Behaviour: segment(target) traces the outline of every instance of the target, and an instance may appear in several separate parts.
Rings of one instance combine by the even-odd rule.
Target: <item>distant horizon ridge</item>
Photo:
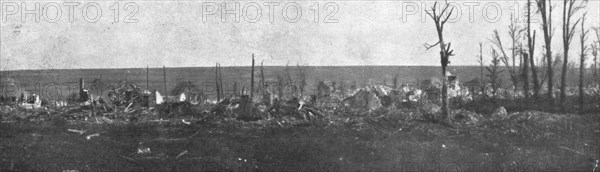
[[[326,65],[320,66],[322,65],[308,65],[302,67],[439,67],[441,66],[429,65],[342,65],[336,66]],[[33,71],[56,70],[102,70],[109,69],[107,70],[114,69],[146,69],[146,67],[132,67],[128,68],[77,68],[79,69],[73,68],[66,68],[44,69],[17,69],[5,70],[0,68],[0,71]],[[181,69],[190,68],[213,68],[216,66],[200,66],[192,67],[188,66],[186,67],[172,67],[164,66],[166,68],[172,68],[170,69],[177,68]],[[447,66],[450,67],[480,67],[477,65],[457,65],[455,66]],[[286,67],[286,65],[266,65],[263,67]],[[251,65],[246,66],[219,66],[222,67],[251,67]],[[151,69],[163,68],[163,66],[153,66],[154,67],[147,67]],[[289,67],[295,67],[298,65],[289,65]],[[256,67],[260,67],[260,65],[256,65]]]

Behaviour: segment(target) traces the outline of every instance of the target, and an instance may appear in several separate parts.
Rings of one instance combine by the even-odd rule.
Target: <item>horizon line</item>
[[[215,68],[215,66],[198,66],[192,67],[188,66],[180,67],[171,67],[161,66],[157,67],[156,66],[152,67],[138,67],[116,68],[64,68],[42,69],[10,69],[8,70],[0,69],[0,72],[27,71],[37,71],[60,70],[95,70],[128,69],[143,69],[150,68],[148,69],[164,68],[162,67],[169,68],[181,68],[179,69],[188,68]],[[329,65],[300,65],[306,67],[442,67],[435,65],[335,65],[337,66]],[[270,65],[266,66],[263,67],[297,67],[297,65]],[[479,67],[479,65],[456,65],[447,67],[472,67],[474,66]],[[223,68],[230,67],[253,67],[249,65],[247,66],[219,66]],[[255,67],[260,67],[260,65],[255,65]]]

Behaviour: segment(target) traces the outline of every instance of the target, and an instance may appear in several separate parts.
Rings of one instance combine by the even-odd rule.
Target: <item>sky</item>
[[[74,1],[2,1],[0,37],[0,70],[112,68],[179,67],[214,66],[216,62],[224,66],[247,66],[251,64],[251,55],[255,55],[256,60],[270,66],[287,65],[337,66],[384,65],[439,66],[439,48],[426,49],[424,44],[435,44],[438,40],[433,21],[423,11],[432,7],[434,1],[363,1],[355,0],[333,1],[182,1],[116,1],[104,0],[82,2]],[[489,64],[492,44],[490,39],[495,29],[499,30],[506,52],[510,43],[507,29],[512,15],[519,26],[525,27],[526,1],[462,1],[449,1],[456,9],[444,29],[444,39],[452,44],[455,56],[451,57],[451,65],[479,65],[479,43],[483,43],[483,62]],[[553,12],[554,35],[552,47],[553,53],[562,53],[562,1],[553,1],[556,5]],[[586,28],[600,26],[600,1],[593,0],[573,17],[576,21],[587,11]],[[581,26],[577,26],[569,54],[571,62],[579,58]],[[537,32],[536,58],[540,58],[543,44],[543,34],[540,27],[539,15],[534,16],[539,20],[531,25]],[[587,45],[596,40],[595,32],[590,31]]]

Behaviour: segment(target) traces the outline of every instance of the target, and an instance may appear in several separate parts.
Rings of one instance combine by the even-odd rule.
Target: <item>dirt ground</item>
[[[180,117],[192,122],[186,124],[178,119],[159,121],[102,124],[60,119],[33,121],[3,121],[0,126],[0,171],[64,171],[68,170],[89,171],[592,171],[600,156],[600,136],[599,125],[600,119],[598,114],[573,115],[569,114],[552,114],[534,111],[511,113],[507,119],[480,121],[476,124],[456,125],[452,127],[442,124],[416,120],[404,121],[395,113],[363,121],[348,118],[341,124],[306,122],[287,125],[266,125],[269,121],[244,122],[233,119],[209,120],[197,120],[193,117]],[[86,131],[80,135],[75,130]]]

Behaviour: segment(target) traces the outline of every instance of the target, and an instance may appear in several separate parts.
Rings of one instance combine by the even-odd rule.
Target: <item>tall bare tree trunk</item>
[[[540,13],[542,20],[542,27],[544,32],[545,50],[547,73],[548,80],[547,83],[548,91],[547,96],[550,102],[553,102],[553,80],[554,74],[553,74],[551,45],[552,35],[553,35],[552,30],[552,9],[551,0],[536,0]]]
[[[509,73],[511,80],[513,84],[512,87],[514,92],[517,92],[518,87],[521,76],[520,72],[517,69],[515,65],[516,57],[517,42],[520,38],[523,31],[516,22],[513,18],[513,15],[511,15],[511,21],[509,27],[508,32],[510,36],[512,45],[510,47],[510,56],[506,53],[498,31],[494,30],[493,38],[492,43],[497,46],[497,47],[502,54],[501,58],[500,58],[502,62],[506,67]],[[513,95],[513,98],[516,98],[515,95]],[[512,65],[511,61],[512,59]]]
[[[600,77],[598,75],[598,67],[597,69],[598,63],[598,52],[600,48],[600,39],[597,43],[597,46],[596,44],[592,44],[592,55],[594,56],[593,63],[594,66],[593,70],[593,75],[597,84],[600,80]]]
[[[528,61],[528,54],[524,53],[522,49],[520,48],[519,52],[523,58],[524,63],[523,64],[522,76],[523,80],[523,86],[525,98],[528,99],[529,97],[529,79],[528,72],[529,68]]]
[[[515,62],[516,60],[516,46],[517,42],[520,38],[522,30],[517,26],[514,22],[513,16],[511,14],[511,24],[510,29],[516,29],[509,32],[509,33],[511,37],[511,44],[512,42],[511,52],[512,64],[511,68],[513,77],[512,76],[513,84],[513,91],[516,93],[518,89],[519,81],[519,72],[517,71]],[[516,94],[513,94],[513,98],[516,98]]]
[[[580,108],[583,109],[584,107],[584,81],[585,63],[585,55],[584,48],[582,48],[582,53],[580,57],[580,71],[579,76],[580,74],[579,81],[579,98]],[[582,41],[582,45],[583,47],[583,42],[585,41]]]
[[[253,101],[254,95],[254,69],[255,65],[254,54],[252,54],[252,60],[251,75],[251,81],[250,96],[250,100]]]
[[[533,83],[533,89],[534,97],[535,99],[539,98],[540,85],[537,72],[537,69],[535,65],[535,58],[534,54],[535,46],[535,41],[536,33],[534,29],[533,33],[533,37],[531,34],[531,0],[528,0],[527,9],[527,35],[528,39],[529,61],[531,67]]]
[[[596,81],[600,80],[599,76],[598,75],[598,67],[597,69],[598,63],[598,51],[597,49],[599,48],[595,48],[595,53],[593,54],[594,58],[593,62],[594,64],[594,71],[593,75],[595,79],[596,77]],[[600,42],[598,45],[600,46]]]
[[[447,73],[446,75],[447,66],[449,63],[449,57],[453,55],[453,50],[450,50],[451,44],[446,44],[443,38],[443,29],[445,24],[451,15],[454,10],[453,7],[450,11],[446,11],[450,6],[447,2],[439,14],[436,13],[437,9],[437,1],[434,5],[431,11],[426,11],[429,16],[434,20],[438,37],[438,43],[440,47],[440,61],[441,63],[443,80],[442,85],[442,113],[441,120],[446,120],[449,114],[448,88]],[[429,46],[426,48],[432,48],[435,44],[433,46]]]
[[[254,85],[255,85],[254,74],[255,63],[254,54],[252,54],[252,59],[251,76],[251,80],[250,97],[250,107],[249,111],[250,116],[254,117],[253,109],[254,111],[254,104],[253,106],[254,100],[254,90],[255,92]]]
[[[482,52],[482,44],[481,42],[479,43],[480,47],[480,53],[479,57],[480,67],[480,75],[479,84],[481,88],[481,94],[484,95],[485,93],[485,86],[483,82],[484,76],[484,68]]]
[[[552,102],[553,98],[553,77],[554,77],[552,65],[552,61],[551,42],[552,36],[551,29],[552,25],[551,24],[551,13],[552,9],[551,5],[550,0],[548,0],[548,1],[550,8],[548,18],[548,22],[546,27],[544,27],[545,39],[546,50],[547,70],[548,79],[547,83],[548,87],[548,97]]]
[[[595,33],[597,38],[596,44],[592,43],[592,54],[594,57],[594,62],[593,60],[594,66],[594,76],[596,80],[595,80],[597,84],[600,84],[600,76],[598,76],[598,56],[600,49],[600,27],[596,27],[592,29],[596,32]]]
[[[564,111],[565,106],[566,96],[566,84],[568,69],[568,63],[569,47],[571,42],[574,35],[574,31],[577,24],[580,20],[577,20],[573,26],[571,26],[571,18],[575,13],[579,7],[574,7],[576,0],[563,0],[563,22],[562,26],[563,30],[562,34],[563,40],[563,51],[564,49],[563,58],[563,62],[561,75],[560,96],[560,101],[561,107]]]
[[[580,41],[581,45],[580,64],[579,69],[580,67],[579,76],[580,74],[579,81],[579,96],[580,112],[583,112],[584,106],[584,95],[585,97],[584,90],[584,84],[585,64],[586,52],[588,48],[585,44],[589,30],[586,31],[584,25],[586,17],[586,14],[584,14],[581,21],[581,39]]]
[[[562,26],[563,30],[562,34],[563,40],[563,61],[561,75],[560,96],[560,104],[562,109],[564,110],[564,106],[566,95],[565,91],[566,87],[566,80],[568,63],[569,41],[569,39],[567,35],[569,31],[569,24],[570,16],[567,16],[567,0],[563,0],[564,4],[563,9],[563,24]]]

